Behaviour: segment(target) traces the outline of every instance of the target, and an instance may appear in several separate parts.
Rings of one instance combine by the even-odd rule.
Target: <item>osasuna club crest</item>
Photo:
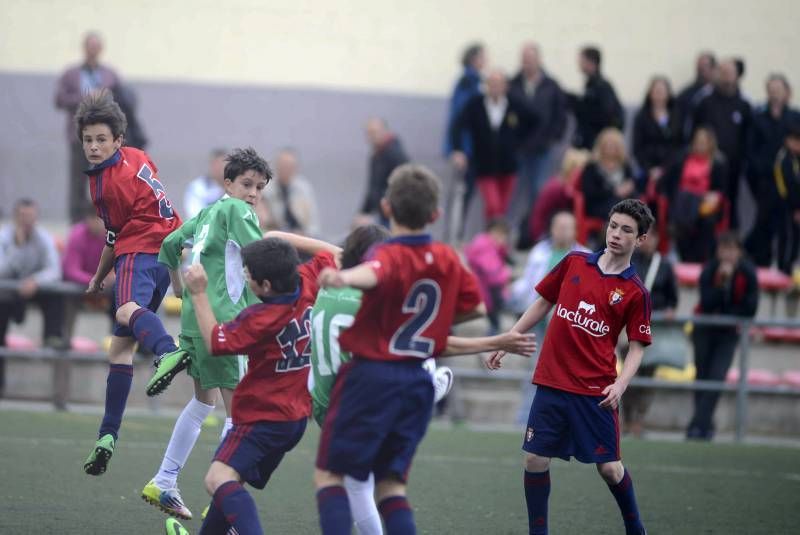
[[[623,299],[624,295],[624,291],[620,288],[616,288],[609,293],[609,304],[614,305],[619,304]]]
[[[534,431],[532,427],[528,427],[526,433],[526,442],[530,442],[532,440],[534,435]]]

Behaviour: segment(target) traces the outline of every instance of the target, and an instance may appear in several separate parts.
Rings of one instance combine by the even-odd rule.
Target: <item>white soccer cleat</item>
[[[449,367],[441,366],[436,368],[432,375],[434,386],[434,404],[439,402],[449,393],[452,388],[454,380],[454,373]]]

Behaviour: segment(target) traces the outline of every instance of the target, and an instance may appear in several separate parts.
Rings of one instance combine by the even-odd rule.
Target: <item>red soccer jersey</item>
[[[108,234],[107,243],[114,246],[115,257],[130,253],[158,253],[164,238],[181,225],[181,220],[166,195],[166,191],[157,176],[157,168],[144,151],[131,147],[123,147],[109,159],[86,172],[89,177],[91,197],[99,217],[103,219]]]
[[[311,311],[319,288],[317,280],[320,271],[326,267],[336,267],[331,253],[320,253],[309,262],[298,267],[301,283],[294,294],[263,298],[263,303],[249,306],[230,322],[217,325],[213,328],[211,353],[215,355],[248,354],[248,371],[234,391],[232,406],[232,416],[234,424],[247,424],[259,421],[296,421],[311,414],[311,400],[307,387],[311,350]]]
[[[359,357],[387,361],[417,358],[424,359],[441,354],[446,349],[446,340],[456,315],[474,310],[481,302],[478,285],[473,274],[464,267],[456,253],[449,246],[433,242],[428,234],[393,238],[373,249],[369,261],[378,279],[378,286],[363,293],[362,303],[352,326],[340,335],[340,347]]]
[[[625,327],[629,340],[635,340],[647,345],[651,342],[649,294],[631,265],[619,275],[603,275],[598,265],[599,253],[571,252],[536,286],[536,291],[546,300],[556,305],[549,324],[533,379],[533,383],[579,394],[601,395],[602,390],[617,378],[615,349],[620,331]]]

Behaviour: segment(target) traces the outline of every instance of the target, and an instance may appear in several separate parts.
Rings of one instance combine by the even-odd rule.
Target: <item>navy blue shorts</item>
[[[354,359],[340,368],[323,426],[316,463],[318,468],[338,474],[345,474],[364,482],[373,471],[377,480],[393,477],[405,482],[417,447],[425,434],[432,415],[434,390],[430,374],[422,367],[422,361],[389,362]]]
[[[221,462],[237,471],[243,480],[255,488],[263,489],[285,454],[294,448],[303,436],[307,423],[307,418],[295,421],[277,422],[257,422],[252,424],[234,425],[228,432],[216,452],[213,460]]]
[[[170,284],[170,276],[167,266],[157,261],[158,256],[154,254],[141,253],[121,254],[115,261],[114,306],[113,313],[116,314],[116,310],[125,303],[133,302],[154,312],[158,310]],[[132,330],[127,326],[114,322],[113,335],[121,337],[129,337],[133,336]]]
[[[542,386],[538,386],[531,408],[522,447],[524,451],[548,458],[558,457],[568,461],[572,457],[583,463],[602,463],[620,460],[619,429],[618,411],[597,406],[604,396],[581,395]]]

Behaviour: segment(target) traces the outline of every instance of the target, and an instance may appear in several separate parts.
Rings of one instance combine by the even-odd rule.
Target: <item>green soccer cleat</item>
[[[162,489],[156,485],[155,481],[151,480],[143,489],[141,495],[142,499],[161,510],[169,515],[186,520],[192,520],[192,513],[185,505],[177,487],[172,489]]]
[[[166,535],[189,535],[189,533],[176,519],[172,518],[168,518],[166,521],[166,527],[165,531]]]
[[[114,437],[110,434],[107,434],[98,439],[92,452],[89,456],[84,464],[84,470],[87,474],[97,476],[101,475],[106,471],[108,463],[113,454],[115,443]]]
[[[189,354],[180,348],[174,351],[163,355],[154,374],[149,381],[146,388],[146,394],[151,397],[160,394],[166,390],[175,376],[180,372],[186,368],[190,360]]]

